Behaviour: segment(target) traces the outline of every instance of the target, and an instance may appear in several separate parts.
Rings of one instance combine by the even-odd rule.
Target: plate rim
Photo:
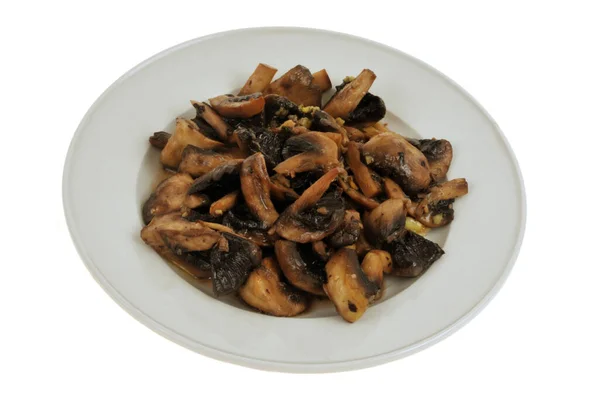
[[[295,373],[313,373],[336,372],[361,369],[382,364],[414,354],[443,340],[464,326],[480,313],[498,293],[506,281],[512,270],[520,252],[526,229],[527,209],[525,185],[519,163],[508,140],[494,119],[474,97],[453,80],[430,65],[413,56],[391,46],[358,36],[330,30],[301,27],[280,27],[272,26],[246,28],[223,31],[191,39],[168,48],[153,55],[127,71],[102,92],[86,112],[74,133],[69,146],[63,168],[62,189],[63,210],[70,236],[80,258],[94,279],[115,302],[135,319],[153,331],[171,341],[195,352],[217,360],[261,370]],[[499,277],[489,291],[472,308],[446,327],[408,346],[384,353],[352,360],[320,363],[299,363],[260,359],[218,350],[188,338],[155,320],[134,305],[112,286],[86,252],[84,245],[77,233],[67,191],[70,174],[71,161],[76,144],[88,120],[105,97],[129,77],[153,62],[183,48],[201,42],[224,36],[254,31],[271,32],[319,33],[327,35],[337,35],[354,41],[358,41],[397,53],[442,78],[467,99],[491,122],[495,131],[505,146],[519,181],[519,188],[521,206],[520,211],[521,216],[518,235],[510,258]]]

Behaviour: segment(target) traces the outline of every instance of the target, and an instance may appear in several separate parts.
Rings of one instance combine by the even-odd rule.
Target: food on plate
[[[277,69],[265,64],[259,64],[238,93],[220,95],[203,102],[191,101],[196,113],[193,119],[178,118],[173,132],[158,131],[148,138],[151,146],[160,150],[160,163],[170,175],[158,184],[142,207],[142,239],[190,282],[210,281],[215,296],[234,294],[247,305],[265,314],[290,317],[306,312],[313,301],[330,300],[341,317],[350,323],[359,320],[371,304],[385,295],[385,277],[415,278],[426,272],[445,252],[440,246],[426,237],[430,230],[448,225],[455,218],[454,201],[468,193],[468,184],[464,178],[447,179],[454,153],[451,143],[444,139],[416,139],[396,134],[382,121],[386,113],[385,100],[370,91],[377,77],[373,71],[364,68],[356,77],[346,77],[325,104],[323,99],[333,87],[329,74],[324,68],[314,73],[299,64],[274,80]]]

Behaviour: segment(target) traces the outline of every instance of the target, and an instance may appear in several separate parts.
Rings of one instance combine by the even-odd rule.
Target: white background
[[[448,396],[475,397],[539,396],[599,397],[600,301],[598,174],[600,119],[600,15],[593,2],[467,1],[348,2],[302,1],[169,1],[156,6],[146,2],[40,2],[2,2],[0,6],[0,160],[3,171],[0,200],[2,240],[0,287],[0,397],[116,397],[127,396],[288,396],[293,397],[394,395],[407,397]],[[519,259],[503,290],[477,318],[446,340],[409,358],[366,370],[326,375],[291,375],[252,370],[202,357],[162,338],[133,319],[115,304],[92,279],[72,246],[62,212],[61,175],[68,144],[83,114],[103,90],[127,70],[155,53],[186,40],[214,32],[242,27],[286,24],[331,29],[362,36],[399,48],[439,69],[476,97],[501,126],[519,159],[527,189],[528,205],[527,231]]]

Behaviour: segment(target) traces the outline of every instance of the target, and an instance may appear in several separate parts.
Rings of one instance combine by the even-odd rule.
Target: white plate
[[[525,226],[525,198],[522,178],[512,150],[496,124],[476,101],[450,80],[423,63],[395,49],[357,37],[326,31],[292,28],[261,28],[225,32],[189,41],[162,52],[129,71],[104,92],[85,115],[72,140],[64,169],[63,198],[67,222],[77,249],[90,272],[113,299],[138,320],[165,337],[195,351],[219,359],[256,368],[294,372],[340,371],[376,365],[411,354],[444,338],[473,318],[498,291],[517,257]],[[454,159],[448,178],[466,177],[471,193],[455,202],[456,220],[432,236],[447,252],[422,278],[408,281],[390,278],[384,299],[370,308],[356,324],[347,324],[327,305],[298,318],[276,318],[252,312],[232,299],[223,303],[186,283],[138,236],[142,225],[140,210],[159,168],[157,151],[149,146],[147,139],[153,131],[172,128],[176,116],[193,114],[189,99],[201,100],[240,88],[259,61],[273,65],[282,72],[300,63],[315,71],[326,67],[335,85],[346,75],[355,75],[364,68],[370,68],[379,76],[370,90],[385,99],[391,128],[401,133],[420,136],[446,138],[454,145]]]

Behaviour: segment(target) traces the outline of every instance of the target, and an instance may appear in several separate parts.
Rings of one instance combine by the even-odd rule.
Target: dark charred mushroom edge
[[[193,285],[202,280],[210,280],[215,296],[233,294],[259,312],[275,316],[295,316],[307,310],[313,300],[331,300],[340,316],[348,322],[356,322],[374,301],[384,295],[385,277],[415,278],[421,275],[444,254],[442,247],[424,237],[430,229],[444,227],[454,220],[454,201],[468,193],[468,183],[464,178],[446,179],[453,155],[451,143],[444,139],[415,139],[394,134],[381,121],[387,112],[384,100],[369,91],[376,78],[374,71],[365,68],[355,77],[345,77],[326,104],[322,98],[333,87],[326,69],[313,73],[300,64],[274,80],[278,69],[260,63],[237,95],[225,94],[202,101],[191,101],[196,111],[194,119],[177,118],[175,131],[158,131],[148,138],[151,145],[161,151],[161,163],[170,176],[159,183],[140,210],[144,224],[140,237]]]

